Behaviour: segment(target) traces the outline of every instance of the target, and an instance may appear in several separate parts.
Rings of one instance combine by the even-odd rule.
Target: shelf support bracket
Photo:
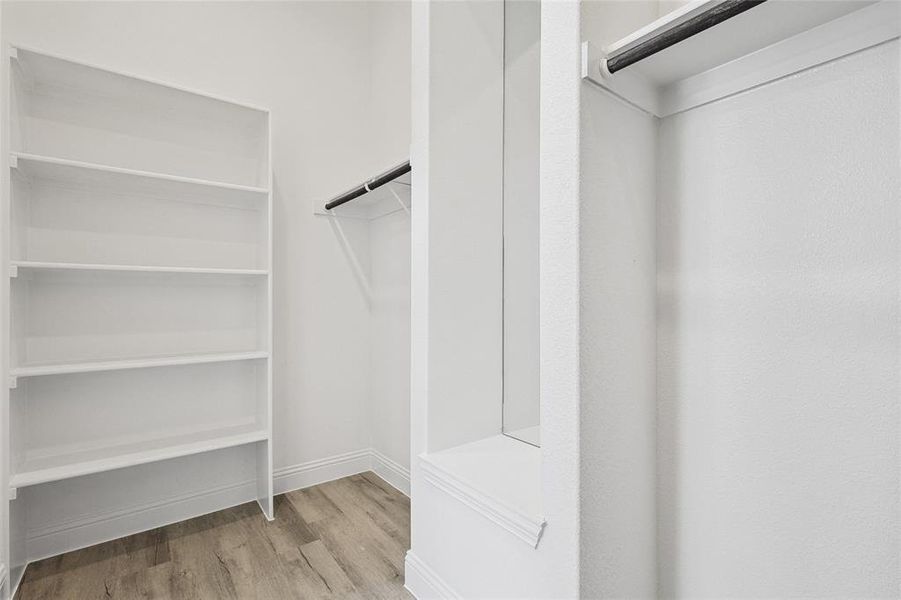
[[[627,71],[622,71],[613,76],[606,70],[604,50],[586,41],[581,46],[581,75],[582,79],[595,85],[641,111],[655,117],[661,117],[658,91],[649,81],[639,74]]]
[[[17,278],[18,276],[18,265],[11,265],[10,264],[8,273],[10,278]]]
[[[16,389],[17,387],[17,383],[18,377],[14,375],[13,375],[8,378],[8,388],[11,389]]]
[[[18,167],[18,158],[16,154],[10,154],[9,161],[9,165],[11,169],[17,169]]]
[[[15,500],[17,497],[17,488],[15,487],[10,487],[9,490],[8,496],[9,500]]]

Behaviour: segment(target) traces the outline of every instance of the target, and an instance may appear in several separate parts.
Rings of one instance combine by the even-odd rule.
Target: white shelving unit
[[[175,459],[184,468],[186,458],[232,449],[254,453],[257,499],[266,517],[272,519],[271,236],[270,116],[268,111],[30,49],[10,48],[8,182],[5,198],[9,225],[7,264],[9,427],[9,495],[12,506],[20,489],[44,494],[42,485]],[[29,556],[13,548],[11,578],[14,587]]]

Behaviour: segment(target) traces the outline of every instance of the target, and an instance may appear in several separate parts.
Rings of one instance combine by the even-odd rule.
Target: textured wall
[[[900,536],[899,463],[899,49],[896,41],[666,120],[660,127],[658,221],[659,566],[661,594],[666,597],[898,597]]]
[[[655,182],[656,120],[618,100],[593,85],[583,85],[582,111],[580,248],[581,256],[581,375],[582,397],[581,422],[581,471],[582,593],[588,598],[650,598],[655,592],[655,335],[654,322],[655,300]]]
[[[581,83],[580,283],[580,305],[581,453],[580,470],[581,594],[586,598],[651,598],[656,592],[655,517],[655,200],[657,125],[656,119],[623,103],[594,84]],[[602,47],[655,19],[657,2],[590,0],[582,3],[582,38]]]

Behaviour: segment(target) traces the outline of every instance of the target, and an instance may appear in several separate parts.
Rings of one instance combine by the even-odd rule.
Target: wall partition
[[[503,188],[503,366],[504,370],[503,397],[503,430],[506,435],[534,445],[539,445],[539,272],[538,265],[539,217],[539,155],[540,15],[541,5],[539,0],[505,1],[504,15]]]

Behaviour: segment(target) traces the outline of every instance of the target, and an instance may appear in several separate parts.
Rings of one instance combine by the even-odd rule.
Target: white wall
[[[580,230],[581,274],[581,380],[582,384],[581,509],[583,567],[581,592],[588,598],[649,598],[655,595],[655,359],[655,273],[654,240],[656,124],[654,118],[636,110],[588,82],[582,86],[582,170]]]
[[[274,458],[276,470],[370,447],[367,405],[370,387],[370,315],[368,302],[347,252],[328,220],[312,214],[311,203],[345,189],[398,159],[409,137],[402,127],[384,129],[376,115],[393,106],[389,122],[402,122],[403,107],[395,107],[387,96],[375,93],[374,81],[384,75],[368,60],[374,46],[384,45],[380,33],[391,18],[392,7],[347,2],[311,3],[3,2],[4,40],[271,108],[273,121],[274,231]],[[88,518],[100,505],[87,498],[84,504],[59,502],[38,516],[38,503],[28,519],[45,524]],[[187,488],[175,478],[171,490],[148,490],[105,498],[104,510],[125,509],[180,493]],[[368,225],[344,223],[348,236],[368,247]],[[119,474],[110,474],[108,485],[117,490]],[[100,478],[96,495],[104,496]],[[370,143],[377,132],[380,144]]]
[[[371,395],[369,404],[371,447],[408,470],[410,463],[410,218],[406,212],[399,211],[371,223],[370,246],[372,276],[371,357]]]
[[[370,14],[369,50],[371,99],[370,106],[372,156],[386,167],[408,160],[410,156],[411,100],[411,3],[403,0],[368,2]]]
[[[655,386],[655,203],[657,119],[631,107],[590,82],[582,82],[580,159],[582,173],[580,194],[581,344],[581,591],[585,598],[650,598],[656,595],[655,444],[656,409]],[[655,19],[655,2],[582,2],[582,38],[602,47]]]
[[[369,248],[372,292],[370,342],[370,386],[369,417],[371,444],[374,449],[407,470],[410,465],[410,263],[411,257],[410,216],[403,211],[372,221],[369,230]],[[385,161],[381,170],[410,158],[410,77],[411,27],[409,2],[378,2],[371,5],[372,25],[371,59],[372,69],[372,98],[370,110],[373,133],[372,138],[373,154]]]
[[[899,45],[895,41],[664,121],[660,128],[658,226],[659,560],[662,597],[898,597],[901,533],[899,416],[899,268],[901,264],[899,220]]]
[[[428,170],[429,345],[428,451],[436,451],[501,433],[502,353],[502,215],[503,3],[495,2],[437,2],[431,7],[430,105]]]
[[[505,3],[504,28],[504,79],[503,202],[504,352],[503,427],[505,432],[514,432],[521,439],[538,442],[538,434],[518,431],[539,426],[539,397],[539,182],[540,3],[536,0],[522,0]]]

